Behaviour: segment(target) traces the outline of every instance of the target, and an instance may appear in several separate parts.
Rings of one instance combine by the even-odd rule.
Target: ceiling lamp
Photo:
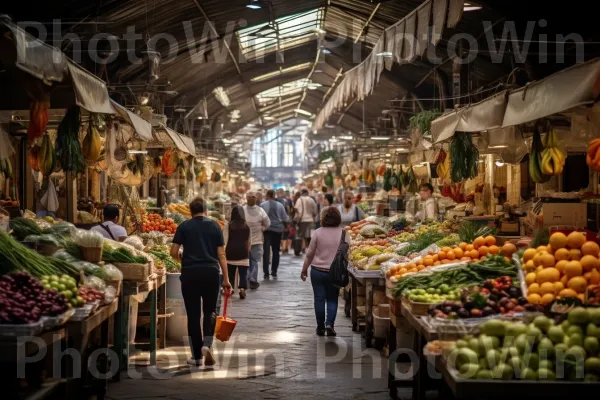
[[[390,137],[388,136],[372,136],[371,139],[372,140],[385,141],[390,140]]]
[[[376,56],[381,57],[387,58],[391,58],[393,55],[393,53],[391,52],[386,51],[386,52],[377,53]]]
[[[341,140],[353,140],[353,136],[339,136],[338,138]]]
[[[213,94],[214,94],[216,98],[223,107],[228,107],[230,104],[230,100],[226,92],[223,88],[219,86],[213,90]]]
[[[470,11],[476,11],[482,9],[482,6],[472,3],[466,2],[464,4],[463,11],[467,12]]]
[[[260,0],[250,0],[249,4],[246,7],[250,9],[261,9],[262,7],[259,1]]]

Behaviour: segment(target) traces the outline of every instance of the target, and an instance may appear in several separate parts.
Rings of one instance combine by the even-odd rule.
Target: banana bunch
[[[540,132],[535,131],[533,135],[532,148],[530,153],[529,164],[529,173],[531,177],[534,182],[539,184],[547,182],[551,177],[549,174],[545,174],[542,170],[542,153],[544,149],[541,139]]]
[[[446,156],[443,162],[437,164],[436,170],[438,177],[442,182],[448,178],[449,178],[451,165],[450,162],[450,157]]]
[[[542,173],[546,175],[560,175],[563,171],[567,155],[562,149],[558,147],[558,141],[556,133],[553,129],[550,129],[546,135],[544,146],[545,148],[541,154],[541,165]]]
[[[589,144],[586,158],[586,162],[589,167],[596,172],[600,172],[600,139],[593,139]]]

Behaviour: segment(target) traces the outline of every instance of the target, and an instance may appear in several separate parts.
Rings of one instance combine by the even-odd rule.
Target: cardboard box
[[[587,205],[584,203],[548,203],[543,205],[543,215],[544,225],[546,227],[559,225],[566,226],[571,226],[580,229],[585,228],[587,224]]]

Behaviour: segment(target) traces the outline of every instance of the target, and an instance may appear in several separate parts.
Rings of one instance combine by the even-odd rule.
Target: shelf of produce
[[[27,340],[19,340],[19,337],[0,337],[0,363],[17,363],[23,361],[23,359],[36,353],[45,348],[51,347],[53,343],[63,340],[66,336],[66,331],[63,327],[42,333],[35,338],[42,339],[40,343]]]
[[[487,380],[465,379],[460,378],[455,371],[449,368],[443,357],[439,356],[435,358],[436,369],[442,374],[444,380],[456,398],[461,399],[478,399],[482,397],[482,393],[498,393],[498,398],[519,397],[529,393],[535,393],[535,397],[568,398],[575,398],[593,393],[597,393],[600,389],[600,382],[536,381],[508,380]],[[492,399],[495,396],[485,396]]]

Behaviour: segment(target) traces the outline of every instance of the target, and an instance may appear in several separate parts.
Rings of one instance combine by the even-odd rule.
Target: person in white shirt
[[[295,218],[298,225],[297,238],[303,240],[303,252],[310,244],[310,240],[312,231],[315,225],[314,221],[317,214],[317,203],[309,196],[309,192],[306,188],[301,191],[301,197],[296,201],[295,208],[296,209]]]
[[[424,183],[420,185],[419,195],[423,206],[421,211],[417,214],[417,218],[422,222],[430,220],[437,220],[439,214],[437,201],[433,195],[433,186],[428,183]]]
[[[354,202],[354,194],[350,191],[345,191],[343,197],[343,203],[338,206],[341,216],[342,221],[340,226],[345,227],[350,226],[354,222],[358,222],[365,218],[365,214]]]
[[[107,204],[103,210],[103,218],[104,222],[102,224],[92,227],[90,231],[100,232],[105,238],[120,242],[124,241],[128,237],[127,232],[124,227],[117,224],[119,219],[119,209],[117,205],[113,204]]]
[[[257,196],[255,192],[248,192],[246,196],[247,205],[243,206],[247,224],[250,229],[250,240],[251,244],[250,257],[249,282],[250,289],[257,289],[260,285],[258,282],[258,265],[263,255],[264,232],[270,227],[270,220],[266,212],[261,207],[257,205]]]

